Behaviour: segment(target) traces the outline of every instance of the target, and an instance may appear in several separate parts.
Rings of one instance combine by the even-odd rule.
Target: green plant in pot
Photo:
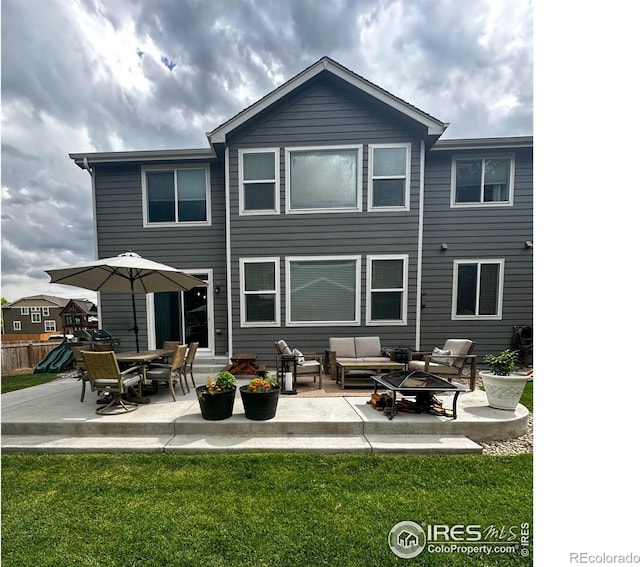
[[[227,371],[221,371],[215,376],[209,378],[204,386],[200,386],[196,388],[197,395],[201,411],[202,417],[207,420],[220,420],[228,418],[232,416],[236,389],[236,379],[234,375]]]
[[[254,420],[266,420],[271,419],[275,416],[280,392],[280,388],[274,378],[265,373],[262,377],[252,379],[247,386],[240,387],[240,393],[245,412],[245,416],[249,419]]]
[[[515,410],[528,380],[528,376],[515,373],[516,363],[518,359],[518,353],[507,349],[498,354],[489,354],[483,359],[489,371],[479,371],[490,406],[498,409]]]

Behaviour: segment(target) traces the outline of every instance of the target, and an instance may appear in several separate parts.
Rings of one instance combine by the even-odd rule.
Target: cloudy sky
[[[95,259],[89,175],[71,162],[68,153],[207,147],[205,134],[325,55],[450,125],[443,138],[530,135],[533,130],[532,5],[528,0],[324,0],[208,0],[2,0],[2,296],[12,301],[24,296],[45,293],[67,297],[92,297],[89,292],[51,284],[43,270]]]

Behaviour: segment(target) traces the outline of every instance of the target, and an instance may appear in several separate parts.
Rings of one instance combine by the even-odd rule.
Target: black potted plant
[[[236,390],[236,379],[234,375],[227,371],[220,371],[216,376],[208,379],[206,385],[197,387],[196,391],[201,411],[202,417],[207,420],[222,420],[231,417],[233,412],[233,408]]]
[[[263,377],[255,378],[251,380],[247,386],[239,387],[246,418],[253,420],[267,420],[275,417],[280,392],[280,388],[275,379],[265,373]]]

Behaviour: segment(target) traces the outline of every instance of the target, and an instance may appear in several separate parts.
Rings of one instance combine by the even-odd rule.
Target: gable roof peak
[[[400,112],[427,129],[429,136],[440,136],[449,124],[444,123],[371,82],[340,64],[326,55],[283,84],[221,125],[206,134],[212,149],[217,144],[226,145],[228,133],[250,120],[293,91],[323,72],[328,72],[344,81],[366,94]]]

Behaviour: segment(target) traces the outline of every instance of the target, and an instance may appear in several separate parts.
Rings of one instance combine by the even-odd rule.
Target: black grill
[[[78,342],[84,344],[103,344],[110,343],[117,345],[119,341],[113,338],[111,334],[104,329],[82,329],[74,331],[74,342]]]

